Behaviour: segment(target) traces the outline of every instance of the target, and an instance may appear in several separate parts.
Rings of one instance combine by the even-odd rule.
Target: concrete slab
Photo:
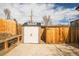
[[[16,47],[8,53],[4,56],[72,56],[79,55],[79,49],[72,46],[60,44],[20,44],[20,45]]]

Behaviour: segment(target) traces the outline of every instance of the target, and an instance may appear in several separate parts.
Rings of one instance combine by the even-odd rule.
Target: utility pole
[[[32,23],[33,15],[32,9],[31,11],[30,22],[31,23]]]

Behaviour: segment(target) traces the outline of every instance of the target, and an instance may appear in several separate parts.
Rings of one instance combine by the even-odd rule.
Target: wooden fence
[[[49,44],[53,43],[57,44],[55,43],[68,43],[69,41],[70,36],[70,32],[68,31],[70,31],[70,27],[68,26],[44,26],[46,27],[42,27],[41,34],[42,32],[41,38],[43,41]]]
[[[16,22],[12,20],[2,19],[0,19],[0,33],[9,33],[13,35],[16,35]]]
[[[21,34],[22,34],[22,29],[21,29],[21,25],[20,24],[17,24],[18,26],[16,27],[16,22],[14,20],[9,20],[9,19],[0,19],[0,33],[2,36],[0,36],[0,55],[3,55],[5,54],[19,44],[19,42],[21,42],[22,41],[22,35]],[[10,37],[6,37],[7,35],[10,35]],[[18,32],[18,33],[17,33]],[[3,36],[3,37],[2,36]],[[2,37],[2,38],[1,38]],[[4,39],[3,39],[4,38]]]
[[[72,21],[70,26],[71,28],[71,42],[74,43],[79,43],[79,18],[78,20]]]

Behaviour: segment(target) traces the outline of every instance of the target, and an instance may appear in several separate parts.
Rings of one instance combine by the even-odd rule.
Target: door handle
[[[32,33],[29,35],[32,36]]]

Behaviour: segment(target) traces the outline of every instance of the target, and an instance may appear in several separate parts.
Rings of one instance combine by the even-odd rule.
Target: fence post
[[[5,41],[4,44],[5,49],[7,52],[8,48],[8,41]]]
[[[17,40],[18,38],[17,42],[19,45],[20,41],[19,43],[20,39],[20,35],[19,37],[18,35]]]

